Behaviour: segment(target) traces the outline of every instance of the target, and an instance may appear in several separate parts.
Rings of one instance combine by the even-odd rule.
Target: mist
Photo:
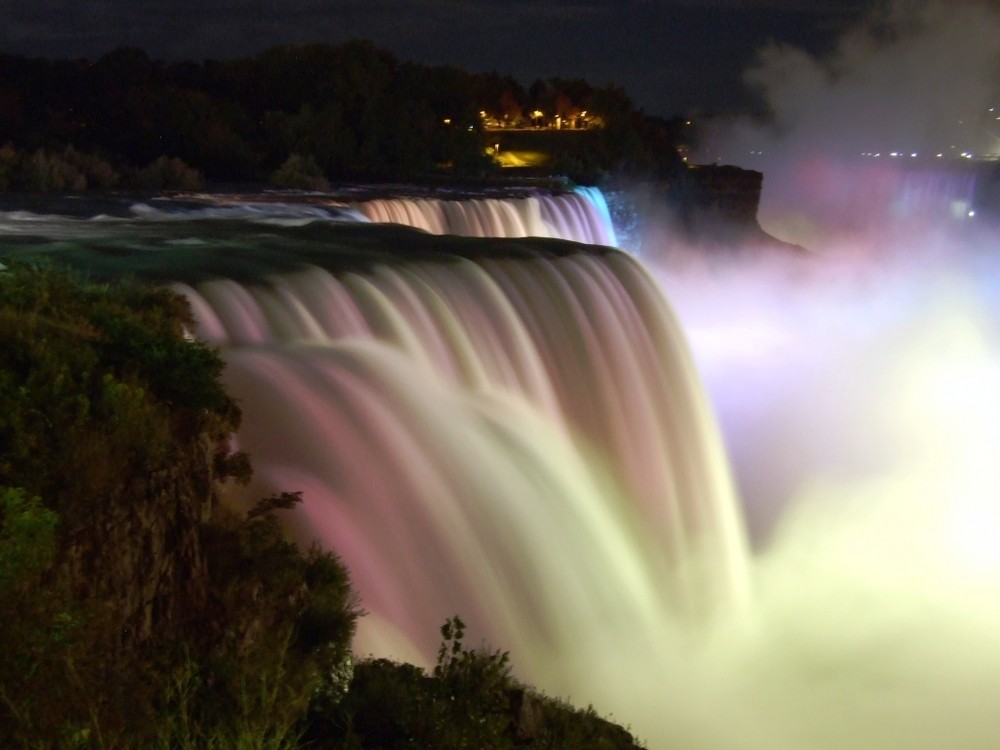
[[[758,93],[767,115],[757,118],[743,117],[712,123],[705,150],[697,157],[705,161],[732,164],[764,172],[765,182],[760,218],[765,229],[780,238],[819,250],[835,235],[866,233],[918,223],[924,219],[967,219],[974,160],[1000,154],[1000,3],[977,0],[897,0],[878,4],[863,22],[845,33],[826,56],[816,56],[789,45],[772,44],[760,50],[755,65],[745,73],[745,82]]]
[[[710,633],[703,649],[664,668],[674,675],[659,697],[674,703],[654,746],[769,748],[992,748],[1000,741],[1000,726],[989,708],[1000,699],[1000,610],[995,601],[1000,585],[1000,390],[1000,230],[976,202],[984,179],[996,165],[978,159],[995,151],[1000,85],[1000,9],[995,2],[900,2],[882,5],[822,58],[776,44],[763,49],[746,81],[760,89],[771,118],[718,123],[710,160],[763,171],[762,227],[803,250],[731,253],[666,245],[651,262],[677,311],[722,429],[752,541],[755,606],[751,622]]]
[[[749,481],[786,497],[794,493],[792,484],[779,484],[777,477],[837,464],[854,473],[884,468],[893,438],[883,405],[896,384],[890,374],[928,332],[952,326],[976,331],[986,352],[999,352],[996,323],[1000,304],[997,206],[983,205],[984,184],[996,178],[998,164],[983,157],[1000,149],[1000,2],[924,0],[880,4],[861,24],[845,33],[828,56],[819,59],[795,48],[773,45],[761,50],[757,65],[746,73],[747,82],[760,90],[772,115],[766,122],[744,118],[717,124],[713,146],[721,161],[764,172],[764,188],[758,219],[766,232],[803,247],[805,251],[694,259],[689,252],[663,253],[659,264],[664,282],[687,324],[721,408],[741,413],[727,419],[735,462],[750,452],[759,465],[763,441],[734,437],[754,421],[748,409],[760,414],[762,433],[785,437],[791,452]],[[929,357],[945,357],[950,349],[942,342]],[[762,393],[749,393],[756,378]]]

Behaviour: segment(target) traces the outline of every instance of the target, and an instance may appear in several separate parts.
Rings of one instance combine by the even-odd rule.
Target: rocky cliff
[[[801,249],[776,239],[761,228],[757,218],[765,176],[761,173],[732,166],[694,165],[672,178],[624,184],[608,190],[608,200],[621,244],[645,257],[651,257],[679,246],[696,248],[702,251],[721,252],[768,250],[796,251]]]
[[[690,167],[679,181],[668,188],[668,194],[675,202],[679,218],[684,229],[696,236],[711,236],[722,228],[746,232],[760,230],[757,217],[764,177],[762,173],[732,166],[696,166]]]
[[[211,517],[216,501],[217,485],[213,459],[214,447],[202,439],[181,447],[174,464],[148,473],[139,471],[123,477],[121,485],[105,502],[94,505],[92,514],[66,530],[58,561],[60,570],[67,576],[74,595],[85,601],[101,601],[116,620],[107,633],[121,647],[141,645],[156,637],[183,630],[194,616],[203,616],[208,603],[209,583],[201,530]]]

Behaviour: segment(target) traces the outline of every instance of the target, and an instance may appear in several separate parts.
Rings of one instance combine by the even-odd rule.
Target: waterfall
[[[227,488],[237,507],[280,491],[302,491],[302,505],[281,514],[291,534],[304,545],[318,542],[344,559],[363,610],[354,651],[430,665],[437,650],[439,626],[456,613],[468,624],[467,643],[509,650],[516,676],[554,695],[619,710],[635,696],[635,679],[659,679],[676,653],[663,644],[704,640],[711,626],[747,609],[749,573],[743,523],[717,428],[670,307],[644,265],[616,248],[602,197],[580,193],[507,202],[373,201],[358,208],[450,215],[449,235],[460,217],[470,233],[504,232],[518,239],[473,239],[340,219],[342,215],[263,202],[208,210],[167,203],[91,220],[12,215],[2,219],[26,258],[51,253],[54,238],[65,261],[113,276],[129,273],[172,285],[190,300],[197,334],[225,358],[224,384],[243,409],[243,424],[234,441],[251,455],[255,477],[247,488]]]
[[[303,544],[317,539],[344,558],[367,613],[360,625],[357,650],[427,662],[444,618],[459,613],[489,643],[511,649],[523,677],[546,683],[546,675],[565,674],[567,661],[581,661],[579,650],[611,636],[657,639],[666,623],[701,625],[708,617],[743,606],[748,587],[742,526],[717,431],[670,309],[644,267],[625,253],[606,251],[510,258],[385,264],[364,273],[333,274],[316,266],[248,286],[220,279],[179,287],[192,302],[200,336],[219,348],[227,362],[225,382],[246,409],[238,443],[253,456],[252,498],[283,490],[301,490],[305,501],[290,526]]]
[[[551,237],[614,247],[617,243],[607,204],[599,189],[582,187],[570,193],[554,196],[542,195],[519,198],[479,198],[463,200],[445,200],[437,198],[381,198],[355,204],[355,208],[373,222],[404,224],[438,235],[447,234],[476,237]]]

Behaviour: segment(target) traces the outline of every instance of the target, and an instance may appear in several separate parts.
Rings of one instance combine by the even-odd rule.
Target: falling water
[[[373,222],[404,224],[438,235],[446,234],[477,237],[555,237],[596,245],[613,246],[617,244],[606,201],[600,190],[581,186],[573,192],[557,196],[531,196],[520,198],[477,198],[462,200],[444,200],[437,198],[395,198],[375,199],[356,204],[356,208]]]
[[[491,643],[511,648],[524,677],[549,682],[596,634],[654,633],[665,619],[693,625],[722,610],[734,611],[745,605],[747,581],[742,530],[721,445],[673,316],[645,269],[622,252],[597,253],[382,265],[367,273],[334,275],[315,266],[253,287],[219,279],[180,289],[193,301],[199,335],[220,348],[227,362],[226,383],[247,406],[239,443],[252,454],[255,467],[254,497],[283,489],[303,490],[306,500],[293,526],[302,542],[315,537],[344,557],[366,610],[356,646],[361,650],[424,661],[433,653],[437,624],[457,612]]]

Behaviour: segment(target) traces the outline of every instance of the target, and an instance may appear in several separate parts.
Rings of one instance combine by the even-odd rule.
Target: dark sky
[[[277,43],[337,43],[352,38],[368,38],[403,59],[433,64],[454,64],[473,72],[510,74],[527,86],[538,77],[581,77],[597,85],[612,82],[622,85],[646,112],[664,116],[745,108],[752,100],[742,82],[742,72],[752,64],[757,49],[769,42],[791,43],[812,53],[822,53],[849,26],[857,22],[877,0],[531,0],[203,0],[0,0],[0,52],[55,58],[96,57],[120,45],[140,46],[158,60],[224,58],[253,55]]]

